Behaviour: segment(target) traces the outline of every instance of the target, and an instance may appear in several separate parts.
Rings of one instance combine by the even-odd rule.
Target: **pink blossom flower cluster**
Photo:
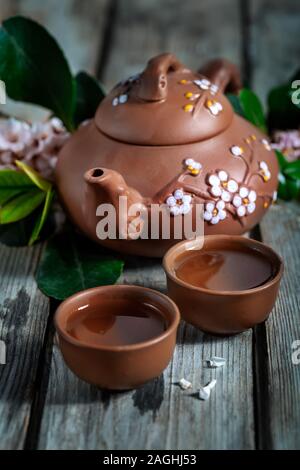
[[[293,161],[300,158],[300,130],[289,130],[285,131],[276,131],[274,134],[274,141],[271,148],[279,150],[286,156],[289,161]]]
[[[37,171],[46,179],[53,180],[54,169],[56,165],[58,152],[68,139],[70,134],[66,130],[59,118],[54,117],[46,121],[31,124],[12,118],[0,120],[0,169],[8,168],[15,169],[15,160],[21,160],[31,166]]]

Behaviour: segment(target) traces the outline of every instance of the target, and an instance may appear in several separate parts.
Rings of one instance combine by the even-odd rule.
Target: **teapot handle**
[[[167,53],[153,58],[148,63],[146,68],[140,76],[138,87],[136,91],[136,96],[145,101],[159,101],[163,100],[167,97],[168,89],[168,82],[167,75],[171,72],[185,71],[187,70],[178,60],[173,54]]]
[[[229,61],[225,59],[216,59],[206,63],[205,65],[198,70],[198,72],[206,76],[210,81],[218,86],[222,92],[228,92],[236,94],[239,92],[242,87],[242,83],[240,73],[238,69],[234,64]]]

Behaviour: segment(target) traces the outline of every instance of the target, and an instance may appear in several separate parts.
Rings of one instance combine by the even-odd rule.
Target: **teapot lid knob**
[[[168,73],[173,72],[183,72],[188,71],[173,54],[165,53],[151,59],[148,63],[145,69],[140,76],[135,95],[140,99],[146,101],[152,101],[152,102],[165,100],[168,93]]]

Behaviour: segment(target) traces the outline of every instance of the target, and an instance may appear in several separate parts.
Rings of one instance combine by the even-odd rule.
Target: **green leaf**
[[[288,162],[285,157],[279,150],[275,150],[275,151],[277,158],[279,166],[282,172],[284,170],[288,164]]]
[[[42,230],[43,227],[49,214],[50,209],[54,194],[54,192],[50,189],[47,193],[43,209],[35,224],[34,228],[28,243],[30,246],[35,243],[38,239]]]
[[[286,178],[284,174],[280,173],[279,176],[278,195],[279,198],[285,200],[289,200],[291,199],[288,188]]]
[[[300,179],[295,179],[291,177],[281,173],[279,175],[279,181],[278,194],[279,198],[286,200],[297,199],[299,199],[300,195]]]
[[[3,188],[13,188],[17,187],[21,188],[25,190],[29,188],[27,187],[33,186],[33,184],[29,177],[25,174],[22,173],[15,170],[7,169],[2,169],[4,170],[0,170],[0,187]]]
[[[71,131],[73,127],[73,117],[75,90],[75,83],[64,55],[54,38],[40,25],[34,21],[17,15],[4,21],[0,30],[0,77],[5,83],[8,96],[15,100],[27,102],[43,106],[49,109],[64,122],[65,126]]]
[[[5,245],[9,246],[16,247],[26,246],[27,244],[33,229],[35,219],[38,216],[34,212],[27,217],[17,222],[3,225],[0,225],[0,242]]]
[[[100,84],[96,79],[85,72],[81,72],[76,75],[75,79],[77,84],[76,89],[77,90],[75,111],[74,116],[74,122],[76,126],[85,120],[94,117],[96,111],[99,104],[105,96],[105,92]]]
[[[4,170],[0,171],[0,205],[2,206],[0,210],[0,222],[1,226],[0,235],[0,241],[9,244],[8,235],[11,234],[12,238],[12,244],[23,245],[25,238],[30,245],[38,239],[48,216],[53,195],[52,186],[49,182],[45,180],[35,171],[29,166],[22,162],[18,161],[16,163],[22,172],[14,170]],[[25,218],[39,207],[45,199],[43,210],[36,214],[36,219],[24,224],[19,223],[17,229],[3,229],[2,225],[12,224],[13,225]],[[19,227],[20,233],[20,237],[15,235]],[[27,234],[31,225],[31,236]]]
[[[1,188],[0,186],[0,206],[2,206],[6,203],[11,199],[24,192],[23,189],[17,188]]]
[[[42,202],[45,198],[45,193],[36,188],[33,189],[22,194],[11,200],[5,205],[1,208],[0,213],[0,224],[6,224],[10,223],[15,222],[25,217],[35,210]]]
[[[36,186],[41,190],[47,192],[51,189],[52,185],[46,180],[41,177],[39,173],[38,173],[30,166],[21,161],[17,160],[16,159],[16,164],[28,177],[31,181]]]
[[[0,225],[0,243],[8,246],[15,247],[20,247],[27,246],[37,221],[41,214],[40,206],[30,214],[30,215],[16,222],[2,225]],[[55,221],[50,211],[50,213],[44,225],[39,237],[39,240],[44,240],[50,237],[54,233],[55,229]]]
[[[243,117],[245,117],[240,101],[239,96],[234,94],[226,94],[227,99],[229,100],[233,108],[235,113]]]
[[[269,93],[268,98],[268,102],[269,110],[272,111],[282,111],[286,112],[289,110],[290,106],[290,84],[288,83],[272,89]]]
[[[0,170],[0,207],[6,203],[11,199],[29,190],[35,188],[32,182],[28,176],[20,172],[13,170],[8,169]]]
[[[290,199],[298,199],[300,194],[300,180],[293,179],[287,178],[286,181],[288,194],[289,194]]]
[[[293,178],[294,179],[300,179],[300,160],[299,160],[292,162],[288,163],[284,170],[285,175],[287,175]]]
[[[276,153],[280,168],[279,181],[278,194],[279,198],[286,200],[298,199],[300,194],[300,161],[288,162],[280,151],[276,150]]]
[[[262,105],[258,97],[255,93],[248,89],[245,88],[240,91],[239,96],[240,102],[245,118],[264,132],[266,132],[266,122]]]
[[[44,252],[37,273],[37,282],[41,291],[48,296],[60,300],[62,300],[79,291],[88,288],[115,283],[121,274],[123,267],[123,262],[114,255],[100,246],[80,236],[73,230],[67,230],[50,239]]]

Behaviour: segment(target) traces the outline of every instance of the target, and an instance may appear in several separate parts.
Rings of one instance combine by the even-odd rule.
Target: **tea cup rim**
[[[162,264],[166,275],[171,278],[173,282],[191,290],[215,296],[240,296],[252,294],[263,291],[280,281],[284,270],[284,264],[280,255],[272,248],[269,245],[254,239],[239,235],[207,235],[191,240],[184,240],[172,246],[164,255]],[[201,249],[206,241],[229,240],[238,243],[246,244],[251,248],[259,248],[261,253],[267,257],[267,251],[269,254],[269,260],[271,256],[277,260],[277,272],[273,277],[262,284],[254,288],[239,290],[214,290],[203,287],[198,287],[178,278],[173,270],[174,262],[179,255],[186,251]],[[173,254],[174,257],[172,265],[170,267],[170,259]]]
[[[54,316],[54,323],[57,333],[62,336],[64,340],[80,348],[87,348],[93,350],[116,352],[131,351],[139,350],[157,344],[173,334],[176,330],[180,321],[180,314],[179,309],[174,301],[166,295],[156,290],[136,285],[117,284],[115,285],[105,285],[83,290],[76,293],[64,300],[57,309]],[[85,341],[78,340],[70,335],[62,326],[61,323],[62,316],[66,314],[67,310],[74,301],[82,299],[82,301],[91,294],[102,293],[109,290],[122,291],[133,291],[149,293],[159,299],[163,299],[167,303],[169,312],[172,312],[172,318],[165,330],[161,333],[147,340],[127,345],[100,345],[91,344]],[[69,315],[72,313],[70,310]]]

